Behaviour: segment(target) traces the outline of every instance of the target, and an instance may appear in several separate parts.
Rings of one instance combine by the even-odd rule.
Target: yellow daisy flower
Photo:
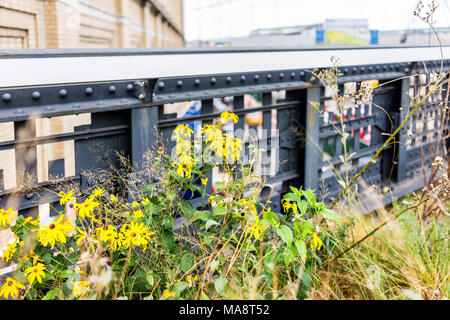
[[[313,232],[309,231],[309,232],[312,236],[312,241],[310,243],[310,248],[313,250],[320,250],[323,244],[323,243],[319,237],[318,236],[316,232]]]
[[[41,228],[32,231],[37,231],[37,239],[44,247],[50,244],[52,249],[53,249],[56,242],[66,243],[66,238],[68,235],[69,231],[73,230],[73,226],[70,223],[72,219],[65,222],[62,222],[64,215],[61,215],[59,219],[55,222],[51,223],[47,226],[41,226]]]
[[[24,285],[18,281],[8,277],[5,282],[5,283],[0,290],[0,296],[2,296],[6,299],[10,298],[8,297],[11,296],[14,300],[19,294],[19,289],[24,289]]]
[[[72,281],[73,289],[73,295],[77,298],[82,297],[89,293],[90,289],[90,285],[89,281]]]
[[[105,190],[101,188],[99,188],[95,189],[92,193],[92,196],[96,198],[98,198],[102,196],[102,195],[105,191]]]
[[[235,125],[238,122],[239,118],[237,115],[232,112],[228,111],[224,111],[221,115],[221,119],[225,122],[231,121],[230,120],[230,119],[234,121]]]
[[[75,201],[73,197],[74,193],[73,189],[72,191],[71,189],[67,194],[62,191],[58,193],[59,198],[60,196],[60,202],[59,200],[60,205],[65,205],[67,202],[72,201],[72,202]]]
[[[40,263],[37,264],[37,265],[29,267],[25,269],[24,273],[28,275],[27,279],[30,285],[34,285],[33,284],[36,279],[38,283],[42,283],[42,278],[46,277],[45,276],[45,272],[46,268],[44,264]]]
[[[100,203],[95,201],[91,198],[87,198],[84,203],[79,204],[75,204],[75,208],[76,208],[80,217],[83,218],[87,216],[87,217],[91,218],[95,217],[92,214],[95,208],[97,208],[100,204]]]
[[[11,218],[14,218],[15,216],[14,209],[12,208],[10,208],[6,210],[2,209],[0,209],[0,226],[7,227],[9,227],[12,222]]]

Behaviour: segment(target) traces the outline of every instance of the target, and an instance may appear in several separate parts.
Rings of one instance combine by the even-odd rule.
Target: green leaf
[[[42,299],[43,300],[54,300],[57,294],[57,290],[53,289],[54,290],[49,290],[46,294]]]
[[[288,200],[292,202],[300,202],[301,198],[296,195],[292,193],[287,193],[283,198],[284,200]]]
[[[180,207],[180,209],[187,218],[191,218],[195,211],[195,207],[188,201],[183,199],[181,202]]]
[[[295,251],[295,248],[288,247],[284,249],[283,254],[283,260],[285,264],[286,268],[287,267],[293,262],[295,258],[295,253],[292,251]]]
[[[307,200],[309,204],[313,207],[315,207],[316,203],[316,198],[313,190],[312,189],[308,189],[304,191],[303,190],[303,194]]]
[[[276,213],[271,211],[265,211],[263,214],[263,218],[270,224],[274,226],[279,226],[280,222],[279,223],[279,219]]]
[[[217,216],[220,217],[226,214],[227,212],[227,211],[226,207],[218,206],[214,209],[213,214],[216,218]]]
[[[223,296],[225,296],[225,290],[228,283],[228,280],[224,278],[219,278],[215,281],[214,285],[217,292]]]
[[[183,255],[181,259],[181,269],[184,273],[188,273],[195,263],[195,256],[191,253],[187,253]]]
[[[205,225],[205,230],[207,230],[213,225],[219,225],[219,223],[213,220],[208,220]]]
[[[280,237],[287,245],[291,245],[293,238],[292,232],[290,228],[288,226],[284,225],[281,226],[277,228],[277,233]]]
[[[325,208],[323,208],[321,212],[321,213],[324,217],[328,219],[333,220],[339,223],[341,222],[341,220],[338,214],[332,210]]]
[[[72,276],[73,272],[72,270],[64,270],[62,273],[63,278],[68,278]]]
[[[190,221],[192,222],[190,223],[196,222],[194,221],[200,220],[205,221],[212,220],[213,217],[211,212],[209,211],[195,211]]]
[[[179,293],[186,289],[189,285],[190,284],[184,281],[178,281],[180,282],[176,282],[173,287],[173,291],[176,291],[174,292]]]
[[[215,261],[212,261],[210,265],[210,269],[211,271],[215,271],[219,265],[219,261],[217,260],[213,260]]]
[[[299,210],[301,214],[301,216],[304,216],[306,212],[307,208],[307,202],[305,200],[301,200],[301,201],[297,203],[298,205]]]
[[[146,279],[150,286],[153,286],[154,285],[154,281],[153,272],[151,271],[149,271],[146,276]]]
[[[303,240],[297,239],[295,242],[295,247],[296,245],[298,255],[301,257],[303,263],[304,262],[306,261],[306,256],[307,250],[305,242]]]

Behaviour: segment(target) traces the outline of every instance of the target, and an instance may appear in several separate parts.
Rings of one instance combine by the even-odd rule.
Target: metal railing
[[[274,210],[280,210],[280,197],[289,185],[315,189],[326,202],[335,197],[342,188],[337,177],[343,169],[341,137],[336,130],[337,117],[325,88],[313,77],[314,69],[331,67],[331,56],[339,58],[342,77],[338,79],[341,89],[353,82],[357,91],[362,81],[376,79],[382,85],[375,89],[372,102],[360,107],[350,107],[343,116],[352,156],[350,166],[352,175],[362,168],[399,124],[410,103],[406,91],[424,89],[416,84],[411,75],[428,73],[450,67],[450,47],[431,47],[353,48],[318,49],[178,50],[36,51],[0,51],[0,133],[0,207],[16,207],[22,215],[36,215],[44,203],[57,207],[56,184],[73,183],[89,189],[89,179],[83,172],[96,168],[109,170],[112,166],[120,166],[119,160],[98,150],[115,150],[127,155],[136,163],[142,162],[145,151],[157,141],[156,126],[169,147],[173,143],[170,139],[172,130],[180,123],[213,121],[221,112],[214,111],[214,98],[232,97],[232,110],[241,117],[235,128],[249,129],[244,116],[262,111],[262,122],[257,126],[267,130],[268,156],[275,147],[281,164],[275,175],[268,177],[268,182],[279,187],[271,194]],[[401,143],[388,146],[361,177],[363,183],[390,192],[381,192],[382,201],[371,201],[365,192],[360,195],[365,211],[372,210],[390,202],[393,196],[400,197],[424,186],[424,174],[421,169],[421,163],[429,164],[435,154],[426,148],[434,148],[436,135],[442,129],[435,120],[440,102],[445,99],[446,86],[425,105],[395,139]],[[168,103],[201,100],[201,114],[188,117],[180,117],[167,111]],[[71,126],[59,130],[42,130],[42,119],[70,116]],[[63,153],[46,156],[43,147],[69,142]],[[261,102],[256,108],[245,108],[246,96],[255,94]],[[35,187],[20,186],[19,176],[33,180]],[[309,101],[319,101],[319,110],[313,107]],[[269,134],[275,125],[279,134]],[[206,191],[212,193],[211,178]],[[197,205],[203,199],[192,199]]]

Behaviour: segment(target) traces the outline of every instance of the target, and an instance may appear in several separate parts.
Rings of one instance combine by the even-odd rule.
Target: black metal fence
[[[263,70],[246,68],[245,72],[186,74],[179,76],[148,77],[124,80],[100,81],[76,83],[57,83],[8,87],[0,83],[0,119],[4,138],[0,142],[0,166],[8,161],[12,163],[7,169],[0,167],[0,208],[16,207],[22,215],[37,215],[40,205],[48,203],[57,205],[56,184],[74,183],[83,188],[89,188],[89,180],[83,173],[93,168],[108,169],[113,165],[120,167],[118,160],[99,150],[115,150],[127,155],[136,163],[140,163],[146,150],[156,142],[155,126],[160,131],[168,146],[173,143],[170,139],[172,131],[179,123],[210,122],[221,113],[214,107],[216,99],[227,97],[229,104],[240,119],[234,128],[267,129],[267,152],[269,157],[278,148],[279,171],[266,179],[276,188],[272,194],[273,210],[280,210],[280,197],[290,185],[314,189],[326,202],[335,197],[342,190],[338,179],[344,169],[341,135],[335,130],[340,124],[338,116],[343,116],[351,160],[347,164],[350,173],[355,174],[366,164],[404,117],[410,104],[406,91],[423,93],[430,88],[423,85],[432,81],[432,72],[439,72],[442,63],[434,54],[425,62],[406,55],[403,62],[371,63],[380,59],[375,56],[363,65],[346,64],[340,68],[339,88],[343,90],[352,82],[357,91],[362,81],[376,79],[380,84],[374,91],[373,102],[367,101],[362,106],[350,106],[344,115],[337,115],[325,88],[313,77],[313,70],[329,65],[313,65],[309,68],[271,69],[272,61],[265,61],[268,67]],[[388,146],[362,176],[360,182],[371,187],[362,187],[360,195],[365,210],[372,210],[391,201],[392,196],[400,197],[421,188],[425,182],[421,163],[429,164],[434,159],[436,142],[443,129],[438,122],[438,113],[444,109],[438,104],[445,99],[447,87],[444,87],[416,114],[396,138],[397,143]],[[72,116],[73,127],[56,133],[44,134],[37,129],[37,121],[41,119]],[[167,113],[169,103],[195,100],[201,102],[201,114],[181,118],[175,113]],[[41,147],[68,141],[72,143],[62,156],[43,157]],[[127,55],[131,61],[142,52],[133,53],[113,51],[99,54],[111,57]],[[29,59],[63,58],[71,54],[57,52],[46,55],[41,53]],[[246,124],[246,115],[262,112],[262,121],[258,124]],[[20,184],[19,177],[33,180],[35,187],[29,188]],[[354,49],[355,60],[361,54],[376,53],[371,49]],[[249,94],[259,103],[253,108],[245,108]],[[382,200],[372,201],[368,195],[378,189]],[[186,55],[176,51],[176,59],[182,65]],[[13,61],[19,57],[15,53],[0,59]],[[73,170],[68,170],[68,157],[73,157]],[[444,71],[450,68],[450,59],[443,61]],[[206,191],[211,194],[213,180],[211,176]],[[418,83],[414,74],[422,74],[423,83]],[[83,114],[89,114],[87,121],[76,120]],[[384,60],[389,61],[390,49],[386,49]],[[336,52],[321,50],[331,58]],[[318,101],[319,109],[312,106],[311,101]],[[415,48],[410,48],[402,52],[414,52]],[[57,72],[49,67],[48,73]],[[81,74],[90,70],[79,70]],[[201,199],[193,199],[198,204]],[[149,63],[153,56],[148,55]]]

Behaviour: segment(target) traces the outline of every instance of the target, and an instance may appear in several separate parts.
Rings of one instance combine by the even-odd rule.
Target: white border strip
[[[68,56],[21,58],[0,58],[0,88],[7,87],[107,81],[154,78],[236,73],[276,70],[327,67],[331,66],[331,56],[339,58],[342,66],[413,61],[441,60],[441,52],[439,47],[420,48],[395,48],[353,49],[281,51],[199,53],[195,52],[136,55],[90,56]],[[443,59],[450,59],[450,47],[443,47]]]

